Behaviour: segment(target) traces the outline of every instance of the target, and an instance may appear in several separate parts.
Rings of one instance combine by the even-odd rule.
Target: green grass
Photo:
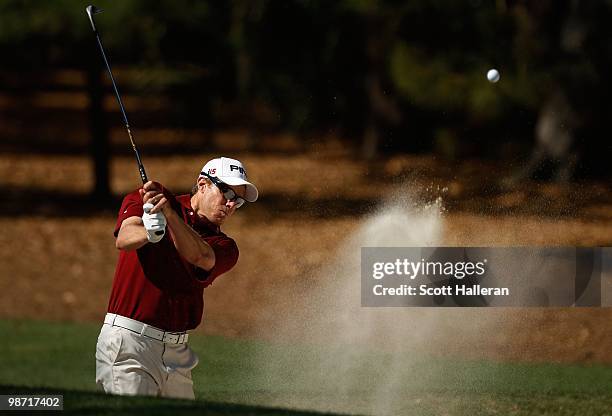
[[[301,414],[288,408],[361,414],[476,415],[502,414],[507,415],[606,415],[612,408],[612,368],[604,366],[588,366],[544,364],[537,365],[416,358],[406,352],[395,354],[343,346],[331,347],[279,344],[216,337],[192,336],[190,344],[200,357],[200,364],[193,373],[197,398],[196,402],[147,398],[110,397],[96,392],[94,354],[99,325],[34,321],[0,321],[0,394],[16,393],[57,392],[65,395],[65,406],[70,414],[126,414],[135,413],[158,414],[209,414],[255,415]]]

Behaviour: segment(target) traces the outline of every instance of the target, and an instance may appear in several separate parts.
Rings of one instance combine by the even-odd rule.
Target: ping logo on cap
[[[246,171],[243,167],[236,165],[230,165],[230,172],[237,170],[242,174],[246,176]]]

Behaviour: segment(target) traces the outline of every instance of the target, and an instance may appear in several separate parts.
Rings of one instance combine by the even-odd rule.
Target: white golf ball
[[[490,82],[495,83],[499,81],[500,79],[500,74],[498,70],[494,69],[490,69],[487,73],[487,78],[489,81]]]

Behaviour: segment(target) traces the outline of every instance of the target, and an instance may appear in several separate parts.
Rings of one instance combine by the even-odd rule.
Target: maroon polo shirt
[[[201,322],[204,308],[203,289],[209,285],[220,275],[229,270],[236,264],[239,252],[235,242],[220,231],[219,227],[206,219],[198,216],[191,208],[190,195],[174,196],[165,189],[164,193],[179,216],[197,232],[214,250],[216,258],[215,266],[208,272],[187,262],[176,250],[168,229],[162,240],[156,244],[148,243],[136,250],[120,250],[108,308],[108,312],[131,318],[165,330],[179,332],[196,328]],[[116,237],[123,221],[131,216],[143,216],[142,199],[137,190],[127,195],[122,202],[115,229]]]

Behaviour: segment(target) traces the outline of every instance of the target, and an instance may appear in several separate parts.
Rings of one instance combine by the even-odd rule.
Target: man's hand
[[[215,252],[209,244],[201,238],[199,234],[182,220],[184,219],[172,209],[171,204],[163,193],[163,186],[157,182],[150,181],[145,183],[140,191],[144,206],[149,205],[145,210],[142,220],[147,229],[147,215],[152,216],[160,215],[163,219],[163,225],[168,227],[171,233],[172,241],[176,249],[183,258],[188,262],[207,271],[211,270],[214,267],[216,260]],[[159,241],[160,238],[153,235],[147,230],[147,238],[153,242]]]
[[[150,211],[151,215],[161,211],[167,218],[174,213],[169,202],[162,192],[163,187],[159,182],[150,181],[143,185],[143,187],[140,191],[141,196],[144,204],[149,203],[155,205]]]
[[[142,217],[143,224],[147,233],[147,238],[149,242],[153,243],[157,243],[164,237],[166,225],[166,218],[162,212],[150,213],[154,207],[154,205],[150,203],[145,203],[143,206],[144,213]]]

